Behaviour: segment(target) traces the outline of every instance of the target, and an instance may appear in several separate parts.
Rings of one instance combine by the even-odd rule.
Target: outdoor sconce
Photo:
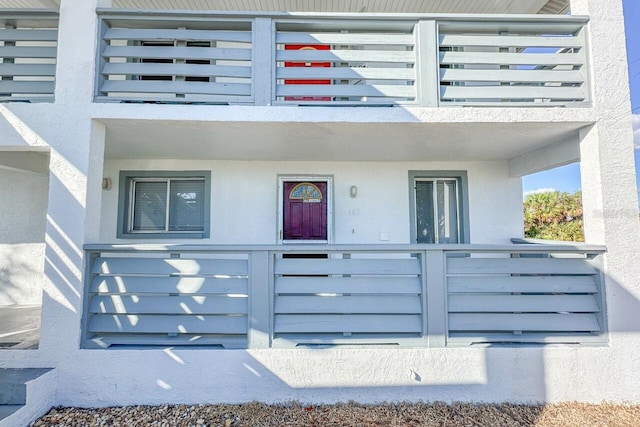
[[[352,198],[357,198],[358,188],[354,185],[350,187],[349,192],[349,196]]]
[[[102,183],[102,189],[106,191],[110,190],[112,187],[112,182],[111,178],[103,178]]]

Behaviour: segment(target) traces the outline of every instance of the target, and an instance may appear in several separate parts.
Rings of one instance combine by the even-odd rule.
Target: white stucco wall
[[[640,402],[640,339],[637,247],[638,227],[628,215],[632,185],[623,151],[631,152],[630,129],[619,119],[629,112],[625,99],[624,53],[611,47],[619,45],[622,26],[619,1],[574,0],[577,12],[593,14],[590,25],[598,30],[592,41],[592,58],[603,63],[595,70],[595,108],[525,109],[514,108],[414,109],[355,109],[348,116],[343,109],[312,109],[257,107],[122,105],[92,105],[95,40],[78,34],[96,34],[95,8],[100,1],[63,0],[55,105],[1,105],[0,144],[51,147],[51,180],[49,194],[42,341],[39,349],[20,352],[0,350],[0,367],[56,367],[58,380],[55,404],[96,406],[146,403],[272,401],[298,400],[319,402],[403,400],[538,401]],[[484,162],[303,162],[253,162],[166,160],[107,161],[103,172],[105,126],[94,121],[111,117],[114,128],[120,119],[182,120],[195,127],[208,120],[223,122],[227,120],[321,122],[329,130],[333,123],[351,120],[362,122],[442,121],[455,126],[457,122],[490,123],[489,129],[478,136],[478,144],[489,145],[501,123],[523,124],[522,134],[531,130],[524,123],[565,122],[601,122],[595,131],[582,134],[583,180],[591,185],[585,192],[588,240],[608,245],[606,286],[610,335],[609,345],[598,347],[559,346],[531,348],[427,348],[421,349],[369,348],[233,350],[192,349],[110,350],[79,350],[84,285],[82,244],[116,241],[117,174],[120,169],[206,169],[212,171],[212,237],[207,243],[274,243],[275,235],[277,173],[334,175],[335,191],[337,243],[378,243],[381,230],[389,233],[390,243],[409,241],[408,170],[468,170],[472,243],[503,243],[521,231],[519,180],[508,178],[507,160]],[[99,189],[103,175],[114,179],[114,188],[106,193]],[[353,184],[359,187],[359,198],[349,200],[346,189]],[[615,87],[608,78],[610,61],[616,67]],[[240,217],[235,206],[250,203],[252,207]],[[261,210],[260,223],[249,225],[256,217],[254,204]],[[352,218],[347,212],[360,208],[360,215]],[[516,145],[519,135],[505,131]],[[616,208],[604,218],[604,207]],[[238,192],[248,197],[238,201]]]
[[[105,160],[104,176],[112,179],[113,189],[102,192],[102,202],[100,242],[120,243],[127,242],[139,243],[144,240],[117,239],[118,179],[120,170],[208,170],[212,173],[211,210],[211,235],[210,239],[182,240],[178,242],[222,244],[275,244],[277,238],[278,222],[277,201],[279,175],[313,175],[332,176],[334,185],[334,243],[410,243],[409,170],[429,171],[467,170],[469,185],[469,208],[471,243],[508,243],[510,238],[522,236],[522,200],[520,179],[508,177],[508,166],[506,162],[317,162],[250,162],[228,161],[162,160]],[[349,198],[349,189],[353,184],[359,188],[357,198]],[[388,233],[389,241],[380,241],[380,233]],[[158,242],[158,238],[146,241]]]
[[[41,303],[44,260],[45,232],[48,192],[48,176],[37,173],[15,170],[0,169],[0,305],[23,304],[37,304]]]

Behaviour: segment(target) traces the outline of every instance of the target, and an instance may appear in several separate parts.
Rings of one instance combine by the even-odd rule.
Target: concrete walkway
[[[4,349],[8,348],[15,349],[37,349],[39,341],[40,331],[41,305],[12,305],[10,306],[0,306],[0,348]]]

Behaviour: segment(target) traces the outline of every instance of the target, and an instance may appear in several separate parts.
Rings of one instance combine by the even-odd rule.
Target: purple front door
[[[284,190],[283,199],[284,203],[283,216],[283,240],[327,240],[327,182],[284,182]]]

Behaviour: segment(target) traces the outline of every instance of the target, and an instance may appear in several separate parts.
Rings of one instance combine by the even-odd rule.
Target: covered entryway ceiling
[[[323,0],[211,0],[113,0],[113,8],[148,9],[212,10],[235,11],[265,11],[363,13],[499,13],[517,14],[522,13],[529,14],[533,13],[566,14],[569,8],[569,0],[464,0],[460,1],[444,0],[409,0],[399,1],[377,0],[347,0],[343,1]],[[0,8],[59,8],[60,0],[0,0]]]
[[[105,157],[119,159],[197,159],[226,160],[286,161],[408,161],[506,160],[565,139],[577,137],[580,128],[589,124],[581,122],[479,123],[363,123],[337,122],[330,123],[290,122],[209,122],[173,120],[100,119],[106,126],[106,142]]]

